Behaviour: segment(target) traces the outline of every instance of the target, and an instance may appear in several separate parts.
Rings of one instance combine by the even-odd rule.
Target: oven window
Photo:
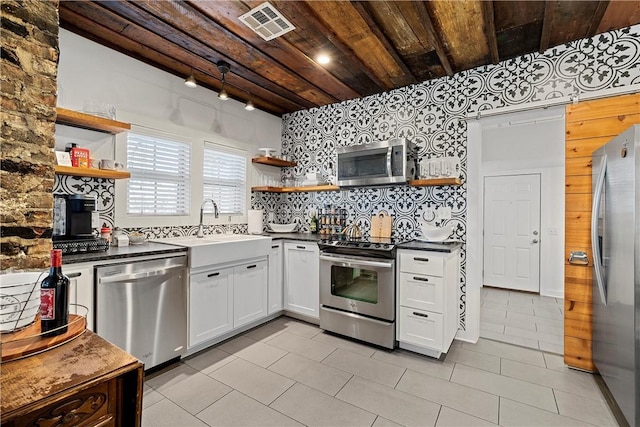
[[[331,265],[331,293],[335,296],[361,301],[374,304],[378,304],[378,273],[372,270],[350,267]]]

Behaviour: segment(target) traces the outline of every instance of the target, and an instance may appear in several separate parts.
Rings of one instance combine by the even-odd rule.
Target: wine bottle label
[[[41,289],[41,297],[40,312],[41,320],[55,320],[55,289]]]

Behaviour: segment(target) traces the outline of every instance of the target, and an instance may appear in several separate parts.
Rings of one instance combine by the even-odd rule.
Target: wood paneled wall
[[[590,225],[591,217],[591,202],[592,152],[635,123],[640,123],[640,94],[634,94],[579,103],[566,107],[565,234],[565,271],[564,360],[567,365],[578,368],[593,371],[595,367],[592,358],[592,269],[593,258],[591,250]],[[587,253],[590,261],[588,266],[570,265],[568,261],[570,251],[583,251]]]

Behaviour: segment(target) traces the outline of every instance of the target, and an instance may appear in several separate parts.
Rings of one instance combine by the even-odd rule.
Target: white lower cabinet
[[[63,266],[63,272],[70,279],[69,298],[69,313],[74,314],[85,315],[85,310],[75,305],[78,304],[87,307],[86,317],[87,329],[94,331],[94,311],[93,269],[91,265],[72,264]]]
[[[268,305],[267,294],[267,261],[263,261],[253,262],[234,267],[233,280],[233,327],[237,328],[256,320],[267,316]]]
[[[233,279],[234,271],[233,267],[217,269],[212,269],[199,273],[190,275],[189,306],[189,348],[199,344],[233,329],[234,318],[233,313],[234,304],[233,293]]]
[[[266,317],[268,309],[268,284],[267,257],[253,260],[243,260],[240,264],[233,263],[207,267],[190,272],[189,289],[189,348],[205,343],[250,323]]]
[[[447,352],[457,332],[458,322],[459,249],[449,253],[411,250],[398,250],[398,308],[397,331],[399,347],[435,357]]]
[[[273,242],[269,256],[269,268],[268,291],[268,313],[269,315],[283,310],[283,255],[282,242]]]
[[[284,309],[293,313],[300,314],[311,319],[319,320],[319,249],[317,243],[287,242],[284,245]]]

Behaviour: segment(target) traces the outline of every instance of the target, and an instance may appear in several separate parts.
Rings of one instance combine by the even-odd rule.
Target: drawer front
[[[400,299],[400,305],[413,308],[440,313],[443,313],[444,287],[444,282],[443,277],[427,276],[404,272],[400,274],[400,285],[399,289]]]
[[[403,252],[400,253],[400,270],[403,272],[407,272],[442,277],[444,272],[444,258],[441,256],[434,256],[431,252],[413,252],[409,253]]]
[[[443,315],[438,313],[434,313],[401,306],[398,322],[399,322],[399,341],[440,351],[442,351],[443,335]]]

